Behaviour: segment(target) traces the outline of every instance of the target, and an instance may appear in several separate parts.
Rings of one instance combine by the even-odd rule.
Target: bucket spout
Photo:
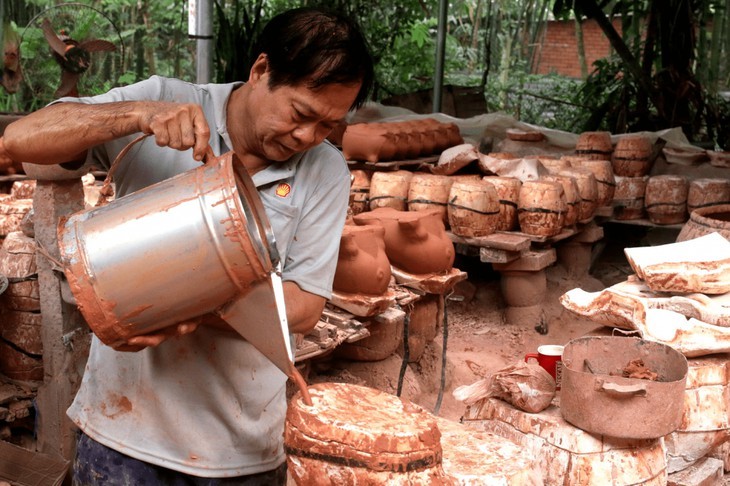
[[[280,273],[272,271],[270,278],[257,281],[246,293],[227,303],[217,310],[217,314],[245,339],[264,355],[275,365],[288,376],[292,376],[295,369],[284,300],[283,289]]]

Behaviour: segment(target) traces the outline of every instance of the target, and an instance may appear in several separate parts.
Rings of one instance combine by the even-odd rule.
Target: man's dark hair
[[[252,61],[262,53],[266,53],[270,72],[269,88],[274,88],[285,85],[298,85],[303,83],[310,88],[316,88],[329,84],[350,84],[362,81],[361,88],[351,108],[358,108],[366,101],[373,83],[373,62],[366,42],[359,28],[353,20],[341,14],[312,8],[300,8],[287,11],[272,18],[264,28],[253,50]]]

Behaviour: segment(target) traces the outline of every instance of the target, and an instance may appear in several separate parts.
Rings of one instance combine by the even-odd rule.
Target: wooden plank
[[[392,273],[398,283],[415,290],[433,294],[444,294],[460,281],[467,279],[467,273],[456,268],[452,268],[448,273],[440,274],[416,275],[407,273],[395,267],[391,267]]]
[[[505,264],[493,264],[495,271],[539,271],[553,264],[556,260],[556,252],[554,248],[544,249],[524,252],[520,258],[512,262]]]
[[[456,235],[450,232],[446,232],[453,243],[495,249],[513,252],[520,252],[528,249],[533,241],[531,237],[523,233],[511,232],[496,232],[483,237],[469,238]]]
[[[479,249],[479,253],[480,261],[486,263],[508,263],[521,257],[522,252],[515,252],[484,247]]]
[[[393,290],[387,289],[385,293],[381,295],[375,296],[363,294],[351,294],[339,292],[333,290],[332,295],[329,301],[336,306],[349,312],[356,316],[367,317],[375,315],[382,312],[387,308],[395,304],[396,300],[396,295]]]
[[[42,324],[43,358],[45,376],[43,385],[38,389],[37,404],[39,419],[37,423],[38,449],[42,452],[71,461],[75,453],[76,428],[66,415],[66,411],[73,399],[80,383],[88,355],[90,336],[88,328],[75,305],[64,302],[61,291],[61,273],[56,262],[60,260],[57,241],[57,227],[59,219],[83,209],[83,191],[80,179],[64,181],[38,181],[34,196],[34,228],[36,241],[38,245],[37,264]]]

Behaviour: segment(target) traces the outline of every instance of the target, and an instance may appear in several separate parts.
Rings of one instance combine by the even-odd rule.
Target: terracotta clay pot
[[[421,135],[421,143],[420,150],[418,155],[421,157],[429,156],[435,153],[437,144],[437,138],[438,126],[429,122],[428,119],[419,119],[410,121],[416,128]]]
[[[558,174],[568,176],[574,178],[580,195],[580,202],[578,208],[578,223],[589,223],[593,218],[598,206],[597,202],[598,194],[598,186],[593,172],[588,169],[582,168],[574,168],[562,171]]]
[[[369,199],[371,180],[371,172],[360,170],[351,170],[350,203],[350,207],[354,215],[369,209]]]
[[[715,232],[730,240],[730,204],[705,207],[696,209],[689,215],[689,219],[682,228],[676,240],[678,242],[696,238]]]
[[[461,134],[458,126],[454,123],[445,123],[444,126],[447,136],[447,142],[446,146],[442,147],[441,150],[445,149],[452,146],[458,145],[464,142],[464,140]]]
[[[388,124],[392,127],[393,133],[397,134],[398,140],[398,148],[395,157],[398,160],[409,160],[417,158],[420,153],[422,145],[422,140],[423,136],[415,123],[405,122],[392,122]]]
[[[385,229],[384,239],[387,257],[393,266],[411,274],[423,274],[440,273],[448,271],[452,268],[455,256],[454,247],[446,232],[441,215],[436,211],[399,211],[392,208],[383,207],[353,216],[356,224],[381,224]]]
[[[630,135],[618,139],[612,155],[612,166],[615,175],[626,177],[640,177],[646,175],[650,172],[653,162],[653,147],[649,138],[642,135]]]
[[[687,209],[690,213],[699,208],[726,204],[730,204],[730,180],[722,178],[699,178],[689,182],[687,201]]]
[[[610,206],[614,196],[616,184],[611,162],[607,160],[583,160],[579,166],[591,170],[596,178],[598,192],[597,193],[597,206],[600,207]]]
[[[559,234],[563,227],[567,208],[562,185],[557,182],[539,180],[535,181],[525,181],[521,186],[518,203],[518,220],[521,231],[528,234],[540,236],[553,236]]]
[[[585,132],[581,133],[576,143],[575,154],[579,156],[592,160],[610,160],[613,150],[610,131],[593,131],[591,132]]]
[[[447,176],[423,173],[414,173],[410,181],[408,193],[407,208],[410,211],[423,211],[434,210],[438,211],[442,218],[444,223],[448,223],[447,206],[450,191],[453,179]]]
[[[414,173],[403,170],[398,170],[390,172],[382,171],[373,173],[370,183],[369,204],[371,210],[383,207],[390,207],[402,211],[407,209],[407,199],[410,182]]]
[[[391,154],[392,135],[380,124],[358,123],[349,126],[345,129],[342,140],[342,151],[344,156],[347,160],[360,161],[376,162],[387,159]]]
[[[682,223],[687,220],[687,207],[688,183],[687,178],[677,175],[665,174],[656,176],[650,177],[647,183],[645,195],[645,205],[647,214],[650,221],[655,224],[673,224]]]
[[[466,237],[482,237],[493,233],[500,221],[500,201],[496,189],[490,182],[484,180],[453,182],[448,199],[448,219],[452,233]]]
[[[520,190],[522,183],[519,179],[510,177],[496,176],[484,176],[482,179],[492,184],[495,188],[499,198],[500,208],[500,217],[496,229],[498,231],[511,231],[517,228],[518,224],[517,215],[517,209]]]
[[[557,174],[559,175],[548,175],[540,177],[540,180],[560,183],[562,185],[565,197],[567,207],[565,217],[564,226],[569,227],[575,225],[578,220],[580,200],[580,196],[576,180],[572,177]]]
[[[432,118],[427,118],[420,121],[426,128],[427,133],[433,138],[434,145],[433,143],[432,153],[439,153],[451,146],[450,144],[452,135],[444,124]]]
[[[372,295],[380,295],[386,292],[390,281],[391,275],[390,263],[385,252],[384,227],[377,225],[345,225],[340,241],[339,254],[333,285],[334,289],[342,292]]]
[[[643,218],[645,214],[645,193],[648,176],[638,177],[626,177],[616,176],[616,189],[613,200],[614,214],[614,218],[618,220],[634,220]]]

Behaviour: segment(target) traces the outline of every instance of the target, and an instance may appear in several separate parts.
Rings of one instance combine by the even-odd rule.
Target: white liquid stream
[[[274,272],[271,273],[271,281],[275,299],[277,311],[281,328],[282,334],[284,338],[287,354],[291,362],[293,363],[294,357],[289,337],[290,333],[288,326],[282,280],[281,279],[281,263],[279,262],[276,267]]]

